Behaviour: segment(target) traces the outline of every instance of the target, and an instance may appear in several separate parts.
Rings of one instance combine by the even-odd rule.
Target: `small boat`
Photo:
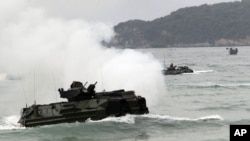
[[[175,75],[185,73],[193,73],[193,70],[186,66],[179,66],[177,67],[172,65],[174,64],[171,64],[169,68],[168,66],[168,68],[163,70],[162,73],[165,75]]]
[[[236,48],[229,48],[229,54],[232,55],[237,55],[238,51],[238,49]],[[228,49],[228,48],[227,47],[227,49]]]
[[[21,116],[18,122],[23,126],[28,127],[32,127],[44,125],[48,125],[61,123],[84,122],[88,119],[95,120],[99,120],[111,116],[120,117],[118,116],[123,116],[126,114],[145,114],[149,113],[146,103],[146,99],[140,96],[136,96],[134,91],[126,91],[122,89],[113,91],[105,92],[95,92],[95,84],[91,84],[85,89],[86,82],[84,85],[81,82],[75,81],[71,85],[71,86],[66,92],[60,87],[59,91],[61,98],[66,98],[69,102],[60,102],[41,105],[35,104],[29,107],[22,108],[21,112]]]

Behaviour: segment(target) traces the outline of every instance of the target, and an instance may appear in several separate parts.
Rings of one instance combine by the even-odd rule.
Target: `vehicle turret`
[[[65,92],[63,88],[58,89],[61,98],[67,98],[69,102],[70,101],[77,101],[82,100],[91,99],[95,97],[95,86],[97,83],[96,81],[94,84],[90,84],[87,89],[86,87],[85,89],[85,85],[88,83],[86,82],[84,86],[81,82],[75,81],[71,84],[71,85],[69,89],[66,91]]]

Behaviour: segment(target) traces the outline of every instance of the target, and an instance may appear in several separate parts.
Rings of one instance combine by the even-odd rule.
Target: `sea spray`
[[[0,117],[0,130],[6,130],[21,129],[25,129],[25,127],[21,127],[17,122],[19,118],[19,116],[17,115],[11,115],[13,116]]]

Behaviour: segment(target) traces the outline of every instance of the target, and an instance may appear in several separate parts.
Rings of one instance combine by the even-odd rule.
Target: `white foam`
[[[168,120],[183,121],[198,121],[203,120],[201,121],[206,120],[223,120],[223,118],[219,115],[211,115],[197,118],[193,118],[181,117],[177,117],[166,115],[150,114],[146,115],[142,115],[142,117],[150,118],[153,119]]]
[[[202,117],[195,119],[198,120],[225,120],[219,115],[212,115],[208,116]]]
[[[17,122],[19,118],[19,116],[13,115],[12,116],[2,117],[0,123],[0,130],[6,130],[21,129],[25,129],[25,127],[21,127]]]
[[[181,117],[177,117],[166,115],[153,114],[137,115],[129,115],[128,113],[128,115],[120,117],[108,117],[104,119],[96,121],[89,119],[85,122],[91,123],[95,123],[110,122],[125,123],[130,124],[134,124],[136,118],[144,118],[160,120],[164,120],[181,121],[201,121],[218,120],[225,120],[219,115],[210,115],[202,117],[194,118]]]
[[[120,117],[108,117],[101,120],[95,121],[94,121],[90,119],[89,118],[86,122],[94,123],[103,122],[111,122],[122,123],[133,124],[135,123],[135,119],[136,115],[129,115],[128,113],[128,115]]]
[[[207,73],[211,73],[215,71],[213,70],[194,70],[194,73],[192,74],[196,74]]]

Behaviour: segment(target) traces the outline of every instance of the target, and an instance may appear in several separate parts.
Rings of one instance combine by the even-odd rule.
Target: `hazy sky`
[[[87,21],[107,22],[116,23],[132,19],[153,20],[153,19],[167,15],[176,10],[180,8],[192,6],[198,6],[204,4],[212,4],[224,2],[228,2],[241,1],[239,0],[40,0],[38,1],[30,1],[36,6],[40,6],[46,9],[46,13],[47,11],[49,16],[57,16],[69,19],[81,18]]]

